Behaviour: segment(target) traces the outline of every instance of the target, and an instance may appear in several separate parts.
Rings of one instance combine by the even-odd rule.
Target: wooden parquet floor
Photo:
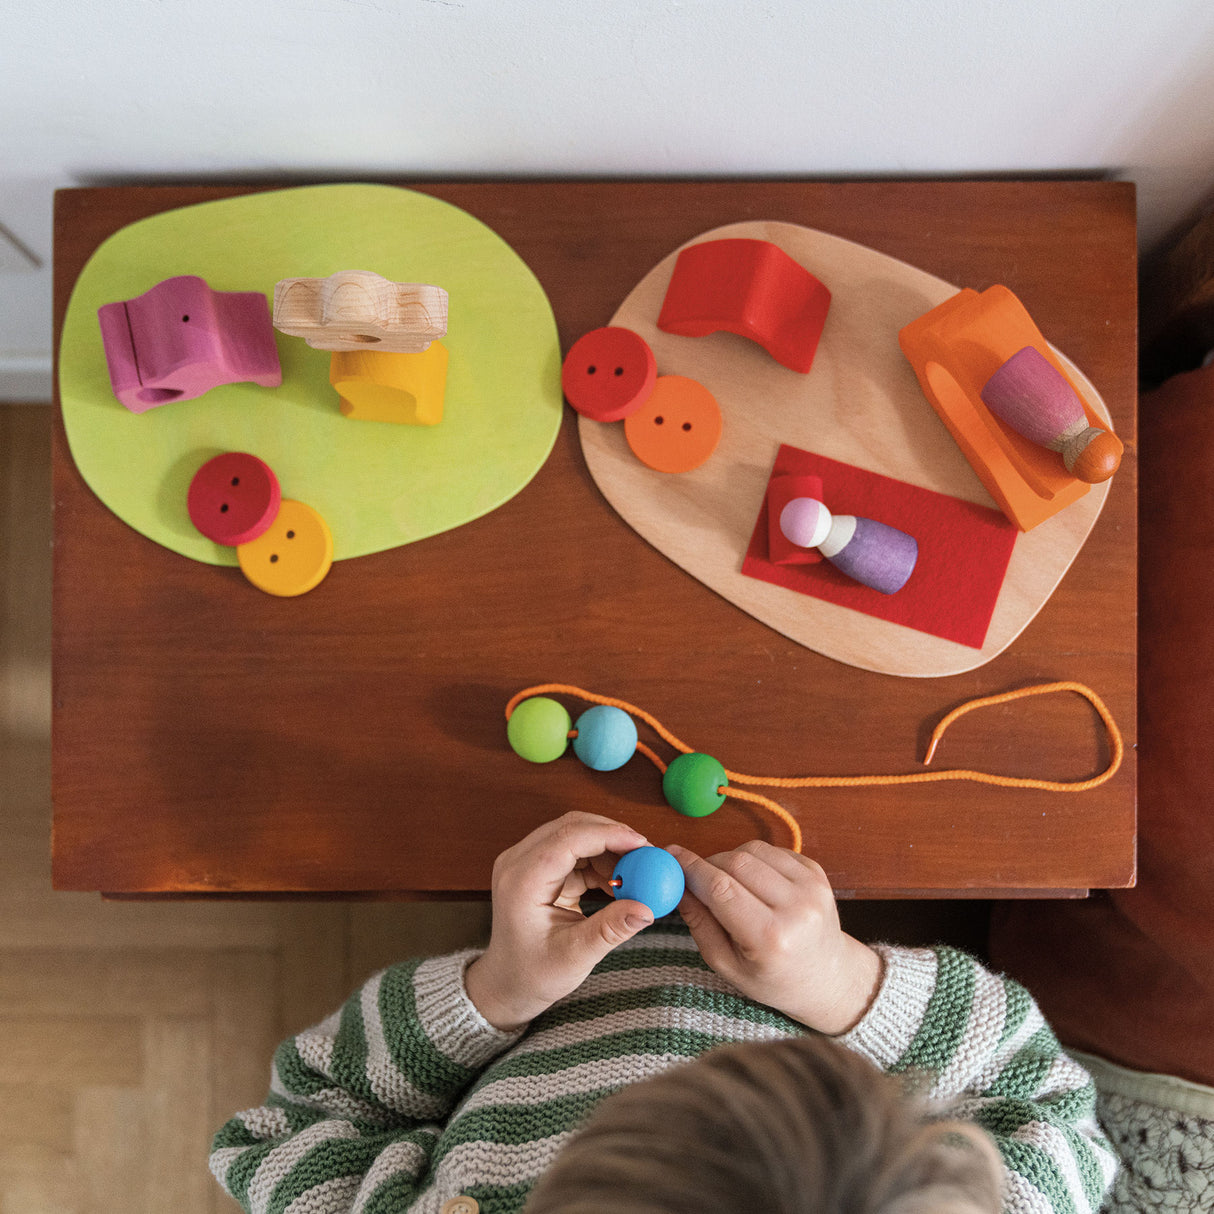
[[[52,892],[50,885],[50,411],[46,406],[0,405],[0,1044],[0,1214],[228,1214],[235,1209],[205,1168],[210,1135],[233,1112],[265,1096],[273,1047],[281,1037],[325,1016],[365,977],[395,959],[463,946],[487,936],[488,904],[178,903],[110,903],[95,895]]]

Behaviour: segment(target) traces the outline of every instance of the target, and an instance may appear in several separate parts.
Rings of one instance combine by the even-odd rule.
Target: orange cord
[[[802,833],[799,824],[791,814],[776,802],[760,794],[737,788],[726,787],[719,790],[730,796],[757,804],[780,818],[789,829],[792,841],[792,850],[798,853],[802,852]]]
[[[1071,690],[1091,702],[1106,727],[1111,749],[1110,762],[1102,773],[1087,780],[1070,782],[1003,776],[966,769],[954,769],[898,775],[776,777],[751,776],[725,769],[727,778],[734,783],[786,788],[854,787],[965,780],[1005,787],[1079,793],[1109,781],[1119,768],[1124,756],[1124,743],[1116,722],[1100,697],[1083,683],[1064,681],[1035,685],[968,701],[949,712],[935,727],[923,763],[929,764],[947,727],[959,717],[975,709],[1035,695]],[[601,696],[571,685],[551,683],[528,688],[511,698],[505,709],[507,721],[521,700],[548,693],[569,694],[593,703],[619,708],[645,722],[673,748],[685,754],[693,751],[650,714],[622,700]],[[801,831],[793,816],[775,802],[759,794],[726,786],[717,791],[758,804],[784,821],[793,836],[793,851],[801,851]],[[664,772],[667,766],[651,748],[639,740],[636,748]]]

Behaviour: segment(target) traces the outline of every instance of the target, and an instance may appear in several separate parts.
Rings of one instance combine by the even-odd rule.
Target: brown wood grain
[[[846,667],[798,646],[729,605],[655,552],[615,515],[591,482],[568,414],[551,457],[532,483],[502,508],[459,529],[392,551],[339,563],[319,588],[297,600],[276,600],[251,588],[237,571],[194,563],[150,542],[118,520],[88,490],[72,463],[58,416],[54,436],[54,879],[57,887],[122,893],[320,891],[432,894],[486,890],[493,857],[537,823],[573,807],[627,819],[658,843],[677,841],[709,854],[755,835],[785,841],[778,824],[732,801],[710,819],[682,820],[663,804],[656,770],[639,757],[615,773],[593,773],[571,758],[540,768],[517,759],[504,743],[503,705],[522,686],[557,680],[633,701],[733,769],[770,775],[916,771],[932,724],[962,700],[1034,682],[1079,679],[1106,699],[1130,744],[1122,772],[1104,787],[1081,794],[1010,791],[960,784],[785,794],[814,854],[843,894],[1062,891],[1130,884],[1134,875],[1136,466],[1134,191],[1130,184],[1094,182],[717,182],[407,183],[461,206],[499,233],[535,271],[556,313],[562,347],[609,318],[633,284],[676,245],[712,227],[744,219],[774,219],[815,227],[868,245],[962,286],[1009,285],[1042,329],[1099,388],[1128,452],[1095,530],[1056,593],[1010,649],[980,669],[947,679],[903,680]],[[1086,779],[1106,764],[1099,722],[1077,696],[990,709],[955,724],[935,763],[1057,779]],[[56,342],[72,285],[97,244],[127,222],[241,189],[175,187],[64,190],[56,197]]]

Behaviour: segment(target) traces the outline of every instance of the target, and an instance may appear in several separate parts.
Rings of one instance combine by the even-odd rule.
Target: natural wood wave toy
[[[760,794],[735,786],[744,784],[792,789],[872,786],[962,780],[1004,787],[1064,792],[1081,792],[1104,784],[1119,770],[1125,747],[1115,720],[1098,695],[1083,684],[1065,681],[1030,686],[968,701],[949,712],[934,728],[923,763],[929,764],[947,727],[960,716],[980,707],[1002,704],[1026,697],[1064,691],[1076,692],[1092,704],[1106,728],[1111,757],[1104,771],[1090,779],[1071,782],[1004,776],[967,769],[950,769],[899,775],[769,777],[748,775],[726,769],[714,756],[694,751],[647,712],[624,701],[606,697],[566,684],[542,684],[519,691],[506,705],[507,740],[516,754],[533,763],[549,763],[563,756],[572,740],[575,755],[592,770],[609,771],[622,767],[636,752],[650,759],[662,774],[662,792],[668,804],[685,817],[705,817],[721,807],[727,796],[745,800],[777,816],[789,830],[791,850],[802,851],[802,830],[796,819],[778,803]],[[636,720],[643,722],[678,753],[668,764],[639,737]],[[574,721],[566,707],[548,693],[571,695],[593,704]]]
[[[334,351],[366,350],[369,346],[383,353],[420,353],[447,333],[449,294],[442,288],[428,284],[396,283],[370,271],[340,271],[326,278],[291,278],[280,280],[274,289],[273,326],[282,332],[303,338],[313,348]]]
[[[433,285],[393,282],[371,271],[342,271],[325,278],[293,278],[280,280],[274,288],[273,325],[282,332],[303,338],[313,348],[331,351],[329,380],[339,395],[341,413],[355,420],[426,426],[437,425],[443,417],[448,351],[439,340],[447,331],[449,299],[446,290]]]

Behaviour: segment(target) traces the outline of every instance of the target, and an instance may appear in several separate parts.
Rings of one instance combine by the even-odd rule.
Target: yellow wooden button
[[[478,1214],[479,1206],[478,1201],[468,1196],[460,1195],[447,1200],[441,1208],[441,1214]]]
[[[268,529],[256,539],[236,547],[241,571],[253,585],[270,594],[287,597],[303,594],[318,585],[328,573],[333,557],[333,543],[331,533],[323,518],[312,508],[297,501],[283,499],[276,517]]]

